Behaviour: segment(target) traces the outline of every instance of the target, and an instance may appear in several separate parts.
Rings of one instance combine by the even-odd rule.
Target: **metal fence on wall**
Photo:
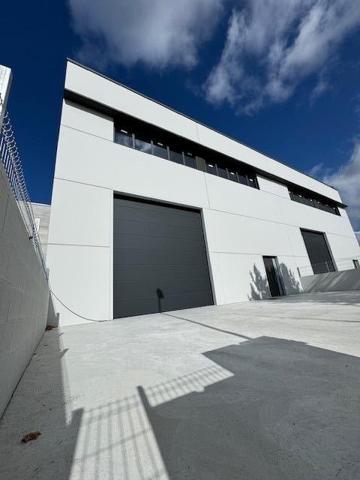
[[[312,265],[298,267],[298,272],[300,277],[312,276],[316,274],[331,273],[331,272],[352,270],[355,269],[360,269],[360,256],[353,256],[355,257],[344,258],[336,260],[336,269],[333,262],[325,262],[316,263]]]
[[[3,116],[3,122],[0,131],[0,161],[7,176],[10,186],[12,190],[29,236],[29,239],[32,243],[44,270],[45,275],[47,276],[47,272],[42,249],[37,228],[35,223],[35,219],[29,195],[27,189],[19,151],[17,145],[15,136],[8,111]],[[2,106],[2,100],[0,95],[0,106]]]

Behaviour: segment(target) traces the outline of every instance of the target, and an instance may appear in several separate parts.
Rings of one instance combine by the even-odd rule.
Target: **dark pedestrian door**
[[[113,303],[113,313],[115,318],[211,305],[213,301],[201,215],[200,211],[127,197],[115,196],[114,202]]]
[[[270,290],[271,296],[274,297],[280,296],[284,294],[284,291],[282,285],[280,273],[278,264],[277,257],[265,256],[263,258],[268,281]]]

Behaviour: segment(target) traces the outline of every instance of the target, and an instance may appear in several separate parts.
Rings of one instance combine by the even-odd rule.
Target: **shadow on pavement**
[[[82,408],[67,412],[66,405],[72,402],[66,385],[66,372],[63,365],[63,358],[67,354],[61,343],[61,333],[56,329],[45,333],[29,365],[26,370],[0,423],[0,479],[5,480],[22,480],[26,479],[47,480],[51,479],[62,480],[68,480],[70,476],[83,412]],[[35,440],[25,444],[20,442],[24,434],[38,430],[42,434]]]
[[[131,389],[131,394],[122,398],[113,398],[114,394],[108,393],[108,402],[89,399],[89,391],[80,392],[85,398],[71,397],[62,358],[68,354],[62,347],[58,331],[47,332],[20,384],[1,426],[0,478],[6,480],[30,479],[83,480],[240,480],[354,480],[360,477],[359,451],[360,447],[359,425],[360,411],[360,359],[298,342],[268,337],[247,340],[242,336],[216,328],[221,332],[235,335],[229,340],[236,343],[204,353],[205,367],[162,382]],[[20,442],[22,435],[38,429],[42,434],[37,440],[24,445]],[[165,361],[163,374],[166,379],[167,372]],[[76,410],[75,404],[85,406]]]
[[[360,446],[359,425],[360,411],[359,394],[360,360],[354,357],[292,341],[266,337],[263,337],[203,354],[220,368],[231,373],[198,391],[161,399],[161,390],[139,388],[138,391],[149,420],[170,479],[217,480],[253,479],[274,480],[327,480],[331,478],[352,480],[360,477],[359,450]],[[174,379],[168,387],[162,384],[162,391],[171,390],[171,384],[176,384]]]

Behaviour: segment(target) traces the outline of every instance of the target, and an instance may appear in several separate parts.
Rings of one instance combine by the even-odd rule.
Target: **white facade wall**
[[[336,263],[342,269],[341,260],[349,257],[360,258],[359,247],[345,211],[338,216],[303,205],[290,200],[287,187],[262,176],[258,177],[260,190],[239,184],[113,143],[113,119],[64,100],[59,138],[53,192],[47,261],[50,272],[50,280],[53,291],[68,307],[83,316],[95,319],[112,319],[113,288],[112,267],[113,235],[113,197],[116,192],[202,209],[214,297],[217,304],[236,302],[269,296],[262,255],[277,256],[282,269],[287,294],[301,289],[297,268],[312,270],[299,227],[325,232]],[[69,62],[66,80],[66,88],[171,131],[246,162],[336,200],[341,199],[335,190],[313,179],[227,138],[156,103]],[[57,303],[61,323],[68,324],[85,321]]]

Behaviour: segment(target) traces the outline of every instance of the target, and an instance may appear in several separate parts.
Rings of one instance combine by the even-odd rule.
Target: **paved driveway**
[[[117,320],[113,322],[66,327],[46,333],[12,400],[0,426],[0,479],[113,480],[143,479],[246,480],[339,480],[360,478],[360,292],[304,295],[269,301],[234,304]],[[20,444],[22,434],[40,430],[41,435],[36,441]]]

